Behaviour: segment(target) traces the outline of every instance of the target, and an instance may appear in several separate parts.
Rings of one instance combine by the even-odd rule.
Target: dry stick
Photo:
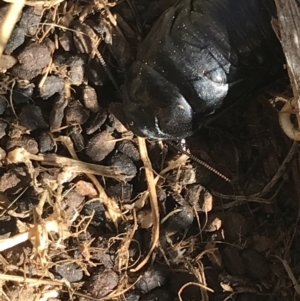
[[[117,180],[122,181],[128,179],[128,176],[122,174],[120,168],[116,167],[112,167],[83,162],[77,159],[73,159],[61,156],[54,154],[41,154],[35,155],[28,152],[23,148],[19,147],[10,152],[7,157],[7,160],[12,163],[21,163],[27,160],[39,161],[43,165],[59,167],[66,171],[74,173],[82,173],[93,174],[113,178]]]
[[[26,6],[43,6],[47,8],[49,8],[58,4],[66,0],[45,0],[35,1],[37,0],[27,1],[26,0],[24,1]],[[13,3],[16,1],[14,0],[3,0],[4,2],[9,3]],[[15,0],[18,1],[20,0]]]
[[[136,272],[143,268],[148,261],[159,242],[159,209],[155,182],[152,169],[152,166],[148,156],[147,151],[146,143],[144,138],[138,137],[138,141],[140,154],[142,160],[145,168],[145,173],[148,186],[150,202],[151,206],[151,210],[153,218],[152,237],[152,241],[151,246],[146,256],[140,263],[136,268],[129,270],[132,272]]]
[[[116,227],[117,229],[117,223],[118,219],[122,216],[122,212],[117,204],[112,198],[107,195],[104,189],[95,176],[98,173],[85,171],[86,175],[92,182],[96,188],[98,192],[99,196],[99,198],[102,202],[108,211],[109,215]],[[74,149],[73,144],[69,137],[64,136],[60,136],[57,140],[61,141],[66,147],[71,155],[74,159],[78,160],[78,157]]]
[[[183,292],[184,289],[189,286],[197,286],[201,289],[203,289],[212,293],[215,293],[213,292],[215,291],[210,288],[202,284],[194,282],[190,282],[186,283],[182,286],[178,292],[179,300],[182,301],[183,301],[182,297],[181,296]]]
[[[294,274],[287,261],[287,260],[281,258],[277,256],[274,256],[281,261],[289,277],[293,284],[295,291],[299,296],[300,294],[300,285],[297,280]]]
[[[236,202],[236,205],[240,205],[244,204],[244,201],[249,201],[270,204],[271,202],[264,199],[263,200],[263,196],[267,194],[276,184],[278,181],[282,176],[286,170],[287,163],[291,161],[295,154],[298,148],[298,142],[294,141],[288,153],[275,174],[272,178],[262,190],[258,192],[248,196],[240,195],[234,196],[236,195],[225,195],[212,190],[211,191],[212,194],[220,198],[227,199],[231,199],[235,200],[226,206],[221,206],[225,209],[231,208],[233,203]]]
[[[260,197],[263,195],[264,195],[270,191],[275,185],[285,172],[287,163],[289,163],[292,159],[293,158],[295,153],[298,148],[298,143],[295,141],[294,141],[287,155],[279,167],[277,171],[268,184],[264,187],[262,191],[251,195],[251,197]]]
[[[8,41],[21,13],[23,7],[25,2],[25,0],[15,0],[10,6],[6,15],[5,16],[0,28],[0,56],[2,56],[3,52]]]
[[[28,152],[23,148],[17,148],[12,151],[8,153],[7,158],[8,163],[17,163],[24,162],[22,163],[31,162],[31,160],[42,162],[41,164],[60,167],[66,172],[75,173],[85,173],[95,186],[98,191],[99,198],[107,208],[110,217],[114,223],[122,216],[121,210],[120,209],[115,201],[107,195],[104,189],[100,184],[95,175],[99,175],[109,177],[120,180],[126,180],[127,176],[120,173],[120,169],[116,167],[110,167],[87,163],[74,159],[63,157],[53,154],[47,154],[43,155],[41,154],[35,155]],[[76,152],[71,150],[70,153],[77,158]],[[60,141],[67,143],[66,140],[60,137]],[[70,147],[66,143],[68,150],[69,151]]]
[[[172,162],[164,169],[155,177],[154,181],[154,185],[156,185],[159,179],[164,177],[164,176],[167,172],[172,170],[178,167],[186,162],[189,158],[188,156],[183,154],[179,158]],[[144,200],[146,200],[149,196],[149,190],[143,192],[141,195],[141,196],[135,204],[135,208],[140,208],[144,206],[144,205],[143,205],[140,207],[136,204],[142,201],[143,204],[144,204]]]
[[[66,283],[62,281],[54,280],[48,279],[50,280],[45,279],[27,278],[28,277],[19,276],[15,275],[3,274],[0,273],[0,281],[10,281],[19,282],[37,285],[55,285],[62,286],[66,284]]]
[[[300,121],[300,116],[299,112],[300,104],[300,97],[299,93],[300,89],[300,65],[299,67],[300,57],[299,29],[300,27],[300,8],[299,8],[296,0],[275,0],[278,14],[278,22],[281,42],[287,62],[289,75],[293,91],[294,98],[291,104],[288,101],[279,114],[279,121],[282,128],[288,137],[294,140],[300,140],[300,133],[299,129]],[[290,116],[293,112],[293,106],[295,109],[298,122],[298,128],[296,129],[290,120]]]
[[[8,238],[0,240],[0,252],[9,249],[26,241],[34,237],[36,237],[36,228],[35,226],[25,232],[21,233],[20,233]],[[56,221],[50,220],[46,221],[45,221],[43,225],[48,232],[53,231],[57,233],[59,232],[59,227]]]

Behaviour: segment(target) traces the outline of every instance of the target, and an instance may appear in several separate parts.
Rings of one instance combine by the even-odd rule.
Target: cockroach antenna
[[[179,151],[179,152],[188,156],[194,161],[207,169],[221,178],[227,182],[231,182],[231,180],[220,172],[214,168],[204,161],[200,159],[192,154],[191,154],[184,149],[180,147],[179,147],[172,142],[170,141],[165,141],[167,144]]]
[[[138,41],[141,41],[142,31],[141,21],[139,15],[138,10],[134,1],[130,0],[126,0],[126,1],[132,12],[135,17],[136,21],[137,35],[138,33],[137,37]]]
[[[113,85],[120,94],[121,94],[121,92],[120,88],[117,84],[114,77],[113,76],[104,59],[101,53],[97,50],[96,53],[96,55],[100,62],[102,66],[110,80]]]

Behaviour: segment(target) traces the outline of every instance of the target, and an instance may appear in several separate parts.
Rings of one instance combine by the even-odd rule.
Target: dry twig
[[[8,154],[7,159],[9,163],[23,163],[29,160],[38,161],[43,165],[57,167],[62,168],[66,172],[78,174],[82,173],[99,175],[106,177],[113,178],[120,181],[125,181],[128,177],[122,173],[117,167],[111,167],[103,166],[96,164],[87,163],[76,159],[72,159],[65,157],[59,156],[55,154],[41,154],[35,155],[28,152],[23,148],[16,148]]]
[[[147,151],[146,143],[144,138],[138,137],[140,155],[143,162],[144,163],[146,178],[148,186],[150,202],[151,206],[151,210],[153,218],[152,239],[151,246],[147,254],[144,259],[140,262],[138,266],[131,270],[131,272],[136,272],[140,270],[149,260],[154,250],[158,245],[159,241],[159,230],[160,232],[159,225],[160,223],[158,202],[156,190],[156,183],[153,175],[152,166],[148,156]]]
[[[291,114],[296,114],[298,122],[298,127],[300,123],[300,116],[299,112],[300,104],[300,68],[299,64],[300,58],[299,30],[300,26],[300,10],[299,6],[295,0],[275,0],[278,14],[278,22],[281,42],[285,55],[294,96],[293,101],[287,101],[279,114],[279,121],[283,130],[289,138],[299,141],[300,139],[300,132],[298,128],[295,128],[290,119]]]

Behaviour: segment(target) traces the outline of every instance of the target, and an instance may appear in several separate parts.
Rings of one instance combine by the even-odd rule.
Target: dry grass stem
[[[35,155],[28,152],[23,148],[17,148],[8,153],[7,159],[8,163],[15,163],[15,164],[27,162],[30,160],[37,161],[43,165],[57,167],[62,168],[66,172],[79,174],[84,173],[89,174],[93,174],[106,177],[113,178],[120,181],[125,181],[128,177],[122,173],[118,167],[110,167],[93,164],[80,161],[75,159],[71,159],[66,157],[59,156],[55,154],[41,154]]]
[[[297,280],[291,268],[288,263],[285,259],[282,259],[277,256],[276,256],[282,263],[289,277],[292,282],[296,293],[300,296],[300,285]]]
[[[199,283],[193,282],[189,282],[187,283],[181,287],[178,293],[179,300],[183,301],[182,297],[181,296],[182,293],[185,288],[189,286],[196,286],[200,287],[201,290],[205,290],[209,292],[213,293],[214,291],[208,287]],[[207,301],[208,301],[208,299],[204,300]]]
[[[42,6],[46,8],[49,8],[58,4],[66,0],[42,0],[38,1],[38,0],[36,1],[23,1],[25,2],[24,5],[29,6]],[[3,0],[4,2],[9,3],[13,3],[16,1],[14,0]]]
[[[159,227],[160,223],[159,210],[157,195],[156,190],[156,182],[155,182],[151,163],[147,152],[146,141],[144,138],[138,137],[138,142],[139,146],[140,156],[143,162],[145,168],[145,172],[149,193],[149,195],[153,220],[152,235],[152,240],[150,248],[147,255],[145,257],[138,265],[138,266],[131,270],[131,272],[135,272],[139,271],[143,267],[144,267],[150,258],[154,250],[158,246],[159,240],[159,231],[160,231]]]
[[[36,225],[28,231],[13,236],[9,238],[0,240],[0,252],[1,252],[8,249],[20,244],[30,239],[38,237],[41,233],[42,229],[41,230],[41,225]],[[42,228],[43,226],[43,232],[45,229],[47,233],[52,231],[58,233],[60,233],[62,229],[61,227],[56,220],[48,220],[43,223]]]
[[[99,175],[99,174],[91,172],[86,173],[87,176],[91,181],[94,185],[98,192],[99,196],[99,198],[106,208],[109,216],[117,228],[117,221],[122,217],[122,213],[119,207],[118,206],[116,201],[107,195],[104,189],[97,179],[94,174]],[[72,142],[70,138],[65,136],[60,136],[57,140],[63,142],[66,147],[73,158],[77,162],[78,158]],[[101,165],[90,164],[97,168],[97,167]],[[107,168],[113,168],[111,167],[104,167]],[[115,168],[118,169],[114,166],[113,169]],[[103,173],[102,176],[104,176]]]
[[[36,286],[43,285],[51,285],[62,286],[68,284],[64,281],[54,280],[48,279],[50,280],[44,279],[39,279],[26,277],[14,275],[4,274],[0,273],[0,281],[12,281],[16,282],[25,283]]]

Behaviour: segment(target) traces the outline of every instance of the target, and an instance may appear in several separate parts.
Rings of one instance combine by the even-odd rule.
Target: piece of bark
[[[294,98],[292,102],[292,106],[296,106],[298,111],[300,107],[300,68],[299,64],[300,58],[299,30],[300,26],[300,8],[299,3],[295,0],[275,0],[276,5],[277,9],[278,19],[278,23],[280,34],[280,38],[283,49],[286,59],[288,67],[289,76],[290,78],[294,96]],[[298,125],[300,125],[300,113],[296,114],[298,122]],[[299,140],[300,138],[299,136],[297,140]]]

